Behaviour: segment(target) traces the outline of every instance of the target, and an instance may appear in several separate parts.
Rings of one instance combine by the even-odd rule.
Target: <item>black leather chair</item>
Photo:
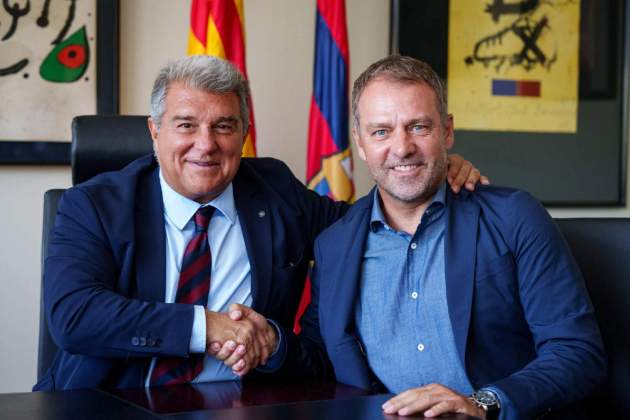
[[[565,237],[582,272],[594,306],[608,358],[608,378],[604,386],[592,395],[585,403],[586,411],[592,419],[617,418],[630,418],[630,253],[630,218],[579,218],[577,219],[557,219],[556,222]]]
[[[120,169],[138,157],[152,152],[152,142],[148,129],[146,116],[96,116],[90,115],[75,117],[72,122],[71,168],[73,185],[83,182],[100,173]],[[40,302],[40,321],[37,374],[38,380],[44,375],[50,366],[58,349],[50,335],[43,305],[43,286]],[[44,263],[47,256],[49,239],[55,220],[59,201],[65,190],[61,189],[54,189],[46,192],[44,198],[44,206],[41,259],[42,277],[43,283],[43,275]]]
[[[40,305],[39,336],[38,352],[37,375],[38,380],[45,374],[52,362],[56,353],[57,347],[49,333],[46,317],[45,318],[43,288],[41,288]],[[47,256],[49,239],[56,215],[58,205],[59,201],[65,189],[52,189],[47,191],[44,196],[43,224],[42,235],[41,261],[42,273],[42,283],[43,281],[43,274],[44,262]]]
[[[129,163],[139,157],[152,152],[152,142],[147,123],[147,116],[115,116],[90,115],[75,117],[72,122],[72,135],[71,156],[72,178],[73,185],[83,182],[98,174],[109,171],[121,169]]]

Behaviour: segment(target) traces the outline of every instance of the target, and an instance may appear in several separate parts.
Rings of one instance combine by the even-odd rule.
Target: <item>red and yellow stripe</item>
[[[192,55],[211,55],[226,59],[233,63],[243,74],[247,78],[245,51],[245,39],[243,5],[243,0],[192,0],[187,54]],[[245,140],[243,151],[243,157],[256,157],[255,134],[255,128],[252,102],[249,98],[249,112],[250,128]]]

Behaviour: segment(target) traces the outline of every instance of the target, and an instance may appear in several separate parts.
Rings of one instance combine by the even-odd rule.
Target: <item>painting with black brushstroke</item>
[[[627,82],[629,74],[628,48],[629,33],[625,23],[629,20],[628,0],[580,0],[577,127],[574,133],[531,132],[457,129],[458,118],[455,114],[455,151],[473,161],[495,184],[513,186],[527,190],[547,206],[624,206],[626,198],[626,177],[628,94]],[[392,50],[422,59],[431,64],[444,79],[448,80],[448,56],[450,0],[392,0]],[[486,19],[490,20],[511,8],[521,14],[524,7],[533,7],[537,4],[561,4],[575,0],[486,0]],[[563,31],[562,27],[553,27],[554,31]]]

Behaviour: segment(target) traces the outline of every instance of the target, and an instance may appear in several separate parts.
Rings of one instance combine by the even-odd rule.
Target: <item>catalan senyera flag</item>
[[[210,55],[226,59],[233,63],[242,73],[247,78],[245,47],[243,0],[192,0],[190,19],[190,28],[187,51],[188,55]],[[255,128],[252,103],[250,98],[248,103],[249,107],[249,116],[250,126],[243,150],[243,157],[256,157]]]
[[[349,112],[348,106],[349,52],[346,21],[345,0],[317,0],[316,33],[313,88],[310,110],[307,163],[307,186],[321,195],[326,195],[336,200],[342,200],[350,202],[354,201],[354,185],[352,175],[353,166],[349,138],[348,122]],[[296,333],[300,332],[299,320],[310,300],[310,283],[307,282],[294,327]]]

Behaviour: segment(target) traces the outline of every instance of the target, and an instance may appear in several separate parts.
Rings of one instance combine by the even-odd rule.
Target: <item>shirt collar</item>
[[[378,188],[375,188],[374,193],[374,197],[370,221],[370,228],[374,233],[379,225],[388,227],[383,214],[380,204]],[[434,195],[429,205],[425,211],[423,217],[435,213],[436,211],[445,207],[446,193],[446,188],[447,184],[445,180],[440,186]]]
[[[221,194],[206,204],[202,205],[178,193],[166,182],[160,168],[159,176],[162,193],[165,214],[179,230],[183,230],[185,226],[199,208],[208,205],[215,207],[221,214],[227,218],[230,224],[234,224],[236,217],[236,211],[232,183],[229,184]]]

